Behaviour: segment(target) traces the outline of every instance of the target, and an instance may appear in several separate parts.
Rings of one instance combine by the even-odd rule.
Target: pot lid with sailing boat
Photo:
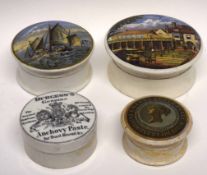
[[[145,15],[140,15],[127,18],[120,21],[113,25],[107,34],[105,43],[106,49],[117,65],[123,70],[131,74],[142,77],[147,78],[153,78],[157,79],[166,78],[172,77],[178,75],[188,69],[197,59],[200,52],[201,46],[201,41],[200,37],[196,31],[190,26],[186,23],[174,18],[166,16],[160,15],[147,14]]]
[[[25,68],[37,71],[48,72],[67,70],[81,65],[87,61],[91,52],[93,48],[93,40],[90,34],[86,30],[79,26],[75,24],[67,22],[61,21],[45,21],[30,26],[24,29],[16,35],[12,43],[12,50],[15,56],[20,63]]]

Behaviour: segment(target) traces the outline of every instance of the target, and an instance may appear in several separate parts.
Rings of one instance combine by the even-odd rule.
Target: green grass
[[[187,61],[192,59],[194,55],[193,54],[191,51],[169,51],[171,52],[166,52],[163,56],[157,55],[156,58],[156,62],[164,65],[174,66],[182,64]]]

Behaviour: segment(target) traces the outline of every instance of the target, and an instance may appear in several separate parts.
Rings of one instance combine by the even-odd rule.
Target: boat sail
[[[68,34],[65,29],[66,28],[64,28],[60,25],[58,23],[50,30],[49,31],[51,39],[50,37],[51,46],[52,45],[61,45],[65,44],[66,40],[68,36]]]
[[[62,26],[58,23],[51,27],[49,24],[47,31],[41,38],[39,37],[35,38],[35,40],[34,41],[29,43],[29,45],[26,50],[25,55],[25,57],[31,57],[32,55],[36,55],[41,54],[41,55],[45,53],[49,54],[53,52],[60,52],[69,51],[71,50],[72,42],[73,38],[78,36],[74,34],[72,35],[70,34],[70,30],[68,31]],[[26,54],[30,48],[32,49],[33,53],[34,54]]]
[[[39,51],[44,49],[44,44],[43,37],[39,38],[38,37],[37,44],[36,43],[32,44],[32,47],[34,51]],[[35,45],[34,46],[34,44],[35,44]]]
[[[32,52],[31,47],[27,47],[24,57],[27,58],[34,56],[33,55],[33,50]]]

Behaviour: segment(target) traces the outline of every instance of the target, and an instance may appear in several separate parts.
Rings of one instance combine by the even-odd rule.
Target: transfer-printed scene
[[[77,25],[71,23],[59,21],[47,21],[49,22],[44,22],[32,25],[21,31],[15,38],[13,42],[12,48],[15,55],[20,61],[26,64],[36,68],[43,69],[58,69],[68,67],[76,64],[87,58],[91,51],[93,46],[93,41],[89,33],[84,29]]]
[[[194,29],[185,23],[176,19],[169,17],[157,15],[141,15],[122,20],[114,26],[111,29],[107,37],[108,45],[112,52],[117,56],[124,61],[133,65],[142,67],[146,68],[159,69],[163,69],[175,67],[182,65],[192,60],[198,53],[200,49],[201,42],[199,36]]]

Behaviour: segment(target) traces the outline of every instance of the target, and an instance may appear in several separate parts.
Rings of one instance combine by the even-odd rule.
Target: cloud
[[[140,23],[136,23],[126,24],[124,25],[120,28],[118,29],[121,31],[123,31],[127,29],[129,30],[136,29],[153,29],[161,27],[167,25],[171,24],[171,21],[162,21],[159,19],[146,19],[146,20]]]

